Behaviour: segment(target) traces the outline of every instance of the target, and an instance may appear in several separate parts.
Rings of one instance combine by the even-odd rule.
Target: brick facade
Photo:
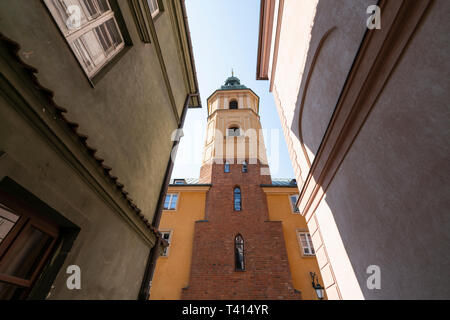
[[[201,183],[211,183],[212,186],[207,195],[206,203],[205,220],[196,221],[189,287],[183,289],[182,299],[301,299],[300,293],[296,292],[293,288],[281,223],[277,221],[269,221],[266,197],[260,185],[271,183],[270,175],[260,175],[261,168],[268,168],[259,164],[248,164],[248,173],[242,173],[242,164],[230,164],[230,173],[224,173],[224,164],[204,164],[201,169],[200,178]],[[234,250],[234,238],[239,234],[244,238],[245,271],[235,271]],[[234,211],[233,200],[233,191],[236,186],[241,187],[242,201],[242,211]]]

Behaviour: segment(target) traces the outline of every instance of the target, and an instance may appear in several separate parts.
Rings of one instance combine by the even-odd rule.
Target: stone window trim
[[[161,234],[163,239],[167,241],[168,245],[168,246],[164,248],[161,254],[161,257],[168,257],[170,252],[171,242],[172,244],[173,232],[174,234],[173,229],[161,229],[159,230]]]
[[[177,211],[179,202],[180,200],[180,193],[174,192],[172,193],[166,193],[166,195],[164,199],[163,208],[163,210],[168,211]],[[174,199],[175,197],[175,201]],[[174,203],[174,207],[173,205]]]
[[[315,257],[315,251],[311,237],[311,236],[308,230],[304,229],[296,229],[296,233],[299,246],[301,250],[301,253],[302,257]]]

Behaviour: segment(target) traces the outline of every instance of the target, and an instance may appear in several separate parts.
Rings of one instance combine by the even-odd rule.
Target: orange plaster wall
[[[168,257],[158,257],[151,287],[150,296],[150,300],[178,300],[181,296],[181,289],[189,284],[189,278],[191,262],[194,233],[194,227],[195,221],[204,219],[206,195],[206,191],[194,191],[186,192],[188,187],[169,187],[168,193],[180,193],[176,210],[164,210],[161,219],[159,230],[162,231],[172,230],[173,232]]]
[[[317,261],[315,256],[303,256],[301,246],[297,238],[296,230],[308,231],[308,229],[305,218],[299,214],[294,214],[291,207],[289,195],[294,194],[298,194],[297,188],[269,188],[265,188],[267,199],[270,220],[275,221],[282,221],[283,234],[285,240],[289,264],[293,281],[294,288],[302,292],[302,299],[307,300],[317,300],[316,293],[312,287],[311,278],[309,272],[315,272],[319,277],[319,281],[322,286],[324,285],[323,281],[321,277]]]

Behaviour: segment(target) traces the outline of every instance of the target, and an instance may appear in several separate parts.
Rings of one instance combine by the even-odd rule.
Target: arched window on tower
[[[248,171],[248,165],[246,161],[245,160],[242,164],[242,171],[243,173],[247,173]]]
[[[243,238],[239,233],[235,238],[235,270],[238,271],[243,271],[245,270],[244,253],[244,242]]]
[[[234,210],[237,211],[241,211],[242,202],[241,199],[241,189],[239,187],[235,187],[234,190]]]
[[[231,100],[233,101],[230,101],[229,105],[229,109],[238,109],[238,102],[235,100]]]

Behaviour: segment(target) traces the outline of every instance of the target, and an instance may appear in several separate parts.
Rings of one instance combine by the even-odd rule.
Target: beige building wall
[[[366,27],[368,1],[278,1],[262,0],[257,78],[269,80],[301,194],[299,206],[307,221],[317,252],[317,257],[329,299],[398,299],[449,298],[449,237],[450,224],[447,213],[450,207],[449,188],[449,148],[450,142],[448,102],[448,63],[450,48],[446,39],[450,25],[445,18],[450,9],[447,1],[381,2],[381,30],[370,30]],[[367,268],[372,265],[379,266],[381,271],[381,289],[369,289]]]
[[[302,300],[318,300],[317,294],[312,286],[310,272],[314,272],[318,277],[319,283],[323,286],[324,282],[320,275],[318,260],[319,256],[315,255],[304,255],[302,247],[298,236],[298,232],[309,232],[305,218],[299,213],[294,212],[289,196],[298,194],[297,188],[293,187],[264,187],[263,190],[266,195],[270,221],[282,221],[283,235],[288,256],[289,266],[293,282],[294,288],[301,291]]]

